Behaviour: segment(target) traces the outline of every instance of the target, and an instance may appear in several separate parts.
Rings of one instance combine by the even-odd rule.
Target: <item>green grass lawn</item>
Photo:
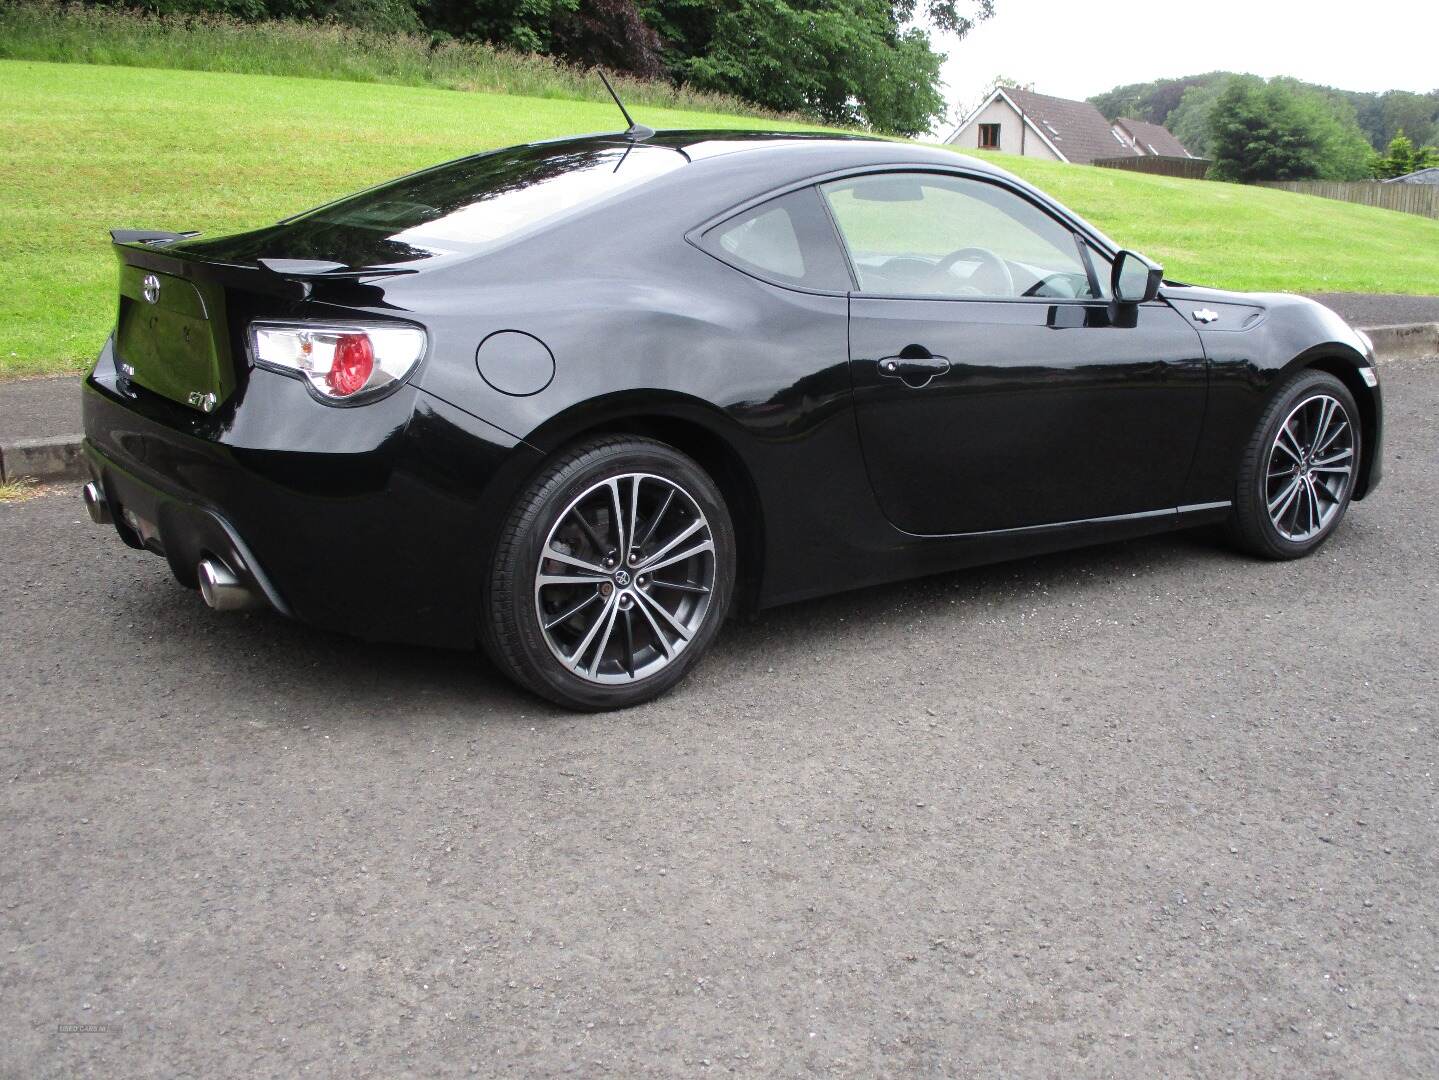
[[[107,233],[112,226],[196,230],[213,235],[253,228],[362,187],[471,152],[543,138],[623,127],[614,104],[482,94],[437,89],[252,75],[9,61],[0,62],[0,135],[9,157],[0,173],[0,262],[7,282],[0,294],[0,376],[81,370],[99,349],[114,317],[115,261]],[[743,127],[757,124],[753,118],[646,108],[645,122],[662,127]]]
[[[1093,222],[1117,242],[1162,262],[1170,278],[1217,287],[1257,291],[1439,294],[1439,220],[1289,192],[1235,184],[1185,180],[986,153],[978,155],[1020,175]]]
[[[113,318],[114,261],[106,231],[112,227],[197,229],[211,235],[254,227],[369,184],[469,152],[557,135],[616,129],[617,112],[605,104],[386,85],[219,73],[0,61],[0,132],[9,156],[0,178],[0,260],[7,282],[0,294],[0,377],[81,370],[97,352]],[[1274,191],[995,157],[997,161],[1046,188],[1119,241],[1160,259],[1174,277],[1234,288],[1439,293],[1439,221]],[[750,127],[753,118],[645,108],[640,119],[656,127]]]

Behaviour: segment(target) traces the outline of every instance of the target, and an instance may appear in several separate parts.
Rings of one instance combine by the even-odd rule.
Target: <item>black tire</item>
[[[1262,414],[1241,459],[1233,509],[1226,531],[1231,541],[1241,549],[1265,559],[1284,560],[1300,558],[1313,552],[1331,537],[1347,511],[1361,463],[1360,412],[1351,393],[1338,378],[1323,371],[1308,369],[1297,372],[1280,388]],[[1309,448],[1300,444],[1298,457],[1275,447],[1282,426],[1301,409],[1313,410],[1327,398],[1339,403],[1347,423],[1351,455],[1344,463],[1350,469],[1335,500],[1322,506],[1327,518],[1310,536],[1287,535],[1270,514],[1270,499],[1280,499],[1288,488],[1288,478],[1280,474],[1279,464],[1292,468],[1296,478],[1306,474],[1303,459]],[[1295,430],[1303,430],[1304,413],[1300,415]]]
[[[695,461],[665,443],[633,436],[605,436],[560,452],[517,499],[503,526],[493,560],[481,637],[493,661],[519,684],[560,705],[583,712],[623,708],[654,699],[678,684],[700,659],[724,622],[735,582],[735,539],[728,509],[714,481]],[[600,634],[596,651],[579,650],[594,658],[595,672],[574,671],[555,653],[565,651],[542,623],[539,605],[552,603],[536,575],[571,570],[549,557],[546,546],[554,529],[572,529],[577,500],[605,498],[594,489],[613,480],[622,488],[631,482],[657,504],[670,485],[678,490],[677,509],[665,510],[652,505],[647,514],[636,509],[636,520],[647,526],[652,518],[659,530],[647,554],[659,558],[658,546],[698,520],[708,528],[695,536],[712,540],[712,563],[702,555],[695,557],[712,577],[702,607],[691,607],[687,616],[696,620],[691,637],[670,636],[661,616],[647,597],[661,595],[652,588],[639,597],[640,571],[620,589],[624,559],[613,569],[614,579],[596,579],[594,602],[608,612],[611,598],[630,604],[624,613],[616,611],[611,628],[622,613],[646,638],[649,664],[663,664],[650,674],[636,676],[634,627],[626,655],[619,640],[609,648],[619,654],[612,659]],[[607,543],[612,539],[615,516],[601,508],[582,512]],[[565,547],[574,554],[597,564],[599,547]],[[589,608],[572,620],[579,625],[592,613]],[[589,594],[588,585],[574,587],[580,599]],[[700,596],[671,602],[700,605]],[[643,530],[639,524],[629,527],[634,541]],[[595,678],[625,679],[601,685]],[[667,637],[668,647],[661,653],[660,636]],[[685,541],[675,549],[683,552],[692,541]]]

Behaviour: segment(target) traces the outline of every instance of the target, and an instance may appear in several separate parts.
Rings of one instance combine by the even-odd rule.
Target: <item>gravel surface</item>
[[[516,691],[471,655],[363,645],[264,615],[212,615],[152,557],[85,522],[73,490],[0,509],[0,815],[0,1074],[17,1077],[589,1075],[1434,1076],[1439,1073],[1439,543],[1439,361],[1386,364],[1388,478],[1318,555],[1297,564],[1256,563],[1193,533],[1080,551],[793,606],[729,628],[694,678],[666,700],[619,715],[563,715]]]

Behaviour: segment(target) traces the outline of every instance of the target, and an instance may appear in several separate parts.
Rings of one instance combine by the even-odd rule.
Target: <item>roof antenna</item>
[[[655,134],[654,129],[637,123],[633,120],[601,67],[594,68],[611,96],[622,113],[629,126],[623,134],[632,140],[641,140],[649,138]]]

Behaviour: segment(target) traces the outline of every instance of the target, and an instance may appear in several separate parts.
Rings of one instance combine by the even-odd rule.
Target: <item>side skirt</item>
[[[842,587],[807,589],[765,597],[760,607],[767,608],[855,589],[1049,553],[1163,533],[1225,520],[1231,511],[1230,501],[1186,505],[1169,509],[1000,530],[939,536],[904,535],[897,546],[882,552],[874,552],[846,576]]]

